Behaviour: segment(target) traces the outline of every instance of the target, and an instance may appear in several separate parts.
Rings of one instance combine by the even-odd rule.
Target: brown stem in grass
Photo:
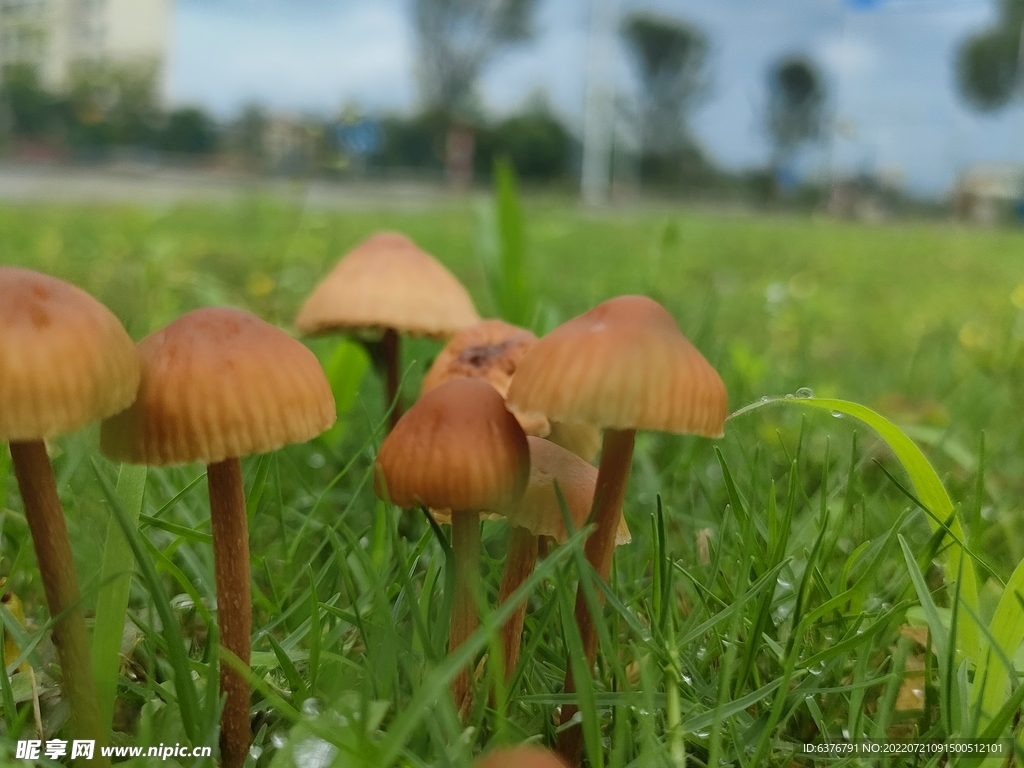
[[[220,644],[248,666],[251,659],[252,610],[250,584],[249,545],[246,507],[240,462],[236,457],[208,465],[208,475]],[[240,768],[248,754],[250,742],[250,687],[248,681],[223,660],[220,665],[220,684],[222,694],[226,694],[226,701],[222,712],[220,741],[221,763],[224,768]]]
[[[587,524],[596,524],[596,529],[588,538],[585,545],[587,559],[603,580],[607,581],[610,574],[615,545],[616,534],[622,514],[622,507],[631,465],[636,430],[617,430],[607,429],[604,433],[601,458],[593,505]],[[583,590],[578,588],[575,615],[589,669],[593,667],[597,652],[596,622],[602,618],[591,615]],[[583,746],[583,734],[581,724],[562,731],[559,737],[558,751],[573,767],[580,764]],[[574,693],[576,689],[570,662],[567,658],[564,693]],[[560,723],[567,723],[579,710],[574,704],[562,706]],[[597,591],[598,603],[603,603],[602,593]]]
[[[478,626],[478,613],[477,596],[479,585],[480,534],[479,513],[453,511],[451,519],[453,552],[455,565],[455,589],[452,602],[449,637],[449,656],[453,653],[471,636]],[[461,712],[468,711],[467,700],[471,686],[469,667],[460,671],[451,682],[451,691],[457,709]]]
[[[65,517],[57,492],[52,469],[43,440],[10,443],[10,451],[24,506],[51,617],[61,616],[53,625],[52,638],[61,667],[63,692],[70,703],[72,738],[96,740],[100,746],[107,744],[107,734],[101,723],[79,587]],[[109,766],[109,760],[101,756],[97,747],[94,758],[99,764]]]
[[[503,605],[531,574],[536,563],[538,552],[538,537],[524,527],[514,525],[511,529],[505,567],[499,593],[498,604]],[[521,638],[525,617],[527,602],[523,600],[500,630],[501,645],[504,668],[504,678],[506,682],[511,680],[519,660]]]
[[[392,408],[389,419],[389,428],[392,430],[402,415],[402,406],[399,389],[400,377],[400,340],[396,331],[390,328],[385,330],[382,343],[385,369],[387,406]]]

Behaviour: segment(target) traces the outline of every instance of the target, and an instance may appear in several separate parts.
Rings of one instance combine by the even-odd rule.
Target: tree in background
[[[622,33],[636,63],[641,82],[641,106],[643,158],[640,173],[649,179],[659,181],[676,181],[680,175],[684,177],[695,167],[707,166],[692,136],[689,119],[692,109],[706,97],[710,89],[710,81],[707,72],[708,41],[702,30],[689,23],[644,12],[629,15],[622,26]]]
[[[529,39],[533,35],[532,18],[536,0],[414,0],[415,27],[419,40],[419,64],[417,73],[425,111],[438,111],[452,117],[466,118],[475,112],[475,86],[481,73],[489,62],[503,47]]]
[[[768,100],[766,116],[766,128],[773,145],[772,166],[776,179],[792,160],[797,150],[806,142],[818,138],[821,134],[826,96],[822,77],[813,62],[803,56],[789,56],[779,61],[770,69],[768,77]]]
[[[6,119],[8,129],[16,138],[40,138],[53,128],[57,117],[55,101],[42,87],[36,69],[26,64],[12,64],[4,67],[0,77],[0,99]]]
[[[1024,57],[1024,41],[1021,36],[1024,23],[1024,0],[1002,0],[1000,7],[1000,16],[995,26],[972,35],[964,41],[959,50],[956,62],[957,77],[960,91],[969,104],[980,111],[996,110],[1006,105],[1021,89],[1021,64]]]

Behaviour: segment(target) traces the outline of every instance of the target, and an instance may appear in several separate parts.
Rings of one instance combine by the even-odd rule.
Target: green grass
[[[929,462],[895,457],[876,429],[898,448],[899,432],[846,415],[785,401],[731,419],[722,442],[641,433],[625,508],[634,541],[617,554],[597,677],[580,693],[590,764],[613,767],[723,764],[747,766],[811,764],[800,752],[803,742],[867,737],[934,738],[1011,733],[1023,689],[1011,668],[1023,630],[1017,566],[1024,556],[1019,489],[1024,485],[1024,261],[1024,235],[934,225],[862,226],[822,220],[649,212],[586,215],[552,201],[525,201],[525,250],[498,247],[480,222],[516,234],[518,217],[488,215],[472,205],[404,212],[325,213],[252,200],[231,208],[0,208],[0,262],[33,267],[75,282],[109,305],[137,339],[188,309],[209,304],[241,305],[286,328],[303,297],[342,252],[380,227],[401,229],[443,260],[466,283],[483,313],[528,311],[540,332],[614,294],[642,291],[664,303],[723,376],[732,407],[800,390],[867,404],[911,436]],[[481,694],[465,728],[446,697],[446,682],[458,666],[445,660],[447,546],[421,516],[385,507],[373,497],[369,472],[383,419],[381,388],[359,346],[335,338],[310,343],[328,370],[342,414],[338,426],[316,441],[243,462],[250,504],[254,607],[254,752],[258,766],[463,766],[488,746],[531,739],[552,744],[567,657],[580,657],[571,612],[577,578],[597,591],[575,541],[544,562],[526,587],[531,594],[521,661],[512,685],[490,701]],[[117,744],[214,743],[217,719],[212,560],[202,467],[150,470],[137,534],[117,544],[136,555],[114,717]],[[53,443],[54,461],[88,607],[114,583],[102,577],[108,528],[134,513],[116,491],[119,468],[97,455],[94,428]],[[47,615],[17,491],[5,452],[0,455],[0,568],[32,619],[21,638],[43,686],[44,725],[59,728],[63,712],[44,673],[54,656],[44,636]],[[3,690],[5,745],[32,729],[18,676]],[[494,600],[507,532],[500,523],[484,524],[485,582]],[[438,344],[406,344],[407,392],[414,392]],[[905,674],[921,674],[922,707],[907,710],[899,695]],[[463,655],[480,660],[500,616],[491,614]],[[932,654],[899,631],[907,622],[932,628]],[[490,292],[502,260],[519,274],[514,287]],[[1013,684],[993,694],[987,684],[1001,675]],[[493,669],[482,665],[480,687],[493,683]]]

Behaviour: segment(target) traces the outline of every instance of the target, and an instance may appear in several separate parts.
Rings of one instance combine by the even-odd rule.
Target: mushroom
[[[480,378],[488,382],[505,398],[519,362],[538,340],[531,331],[494,319],[481,321],[456,333],[438,355],[424,378],[421,388],[421,395],[445,382],[458,377]],[[520,417],[519,421],[526,434],[546,438],[589,461],[595,456],[600,445],[600,435],[598,429],[586,424],[570,425],[551,423],[544,417],[534,418]]]
[[[480,511],[502,511],[524,493],[529,474],[529,452],[527,439],[515,418],[508,412],[500,395],[489,385],[476,379],[458,378],[445,383],[421,397],[400,420],[382,444],[376,460],[375,489],[378,495],[403,508],[426,507],[450,510],[455,574],[449,633],[449,654],[455,652],[478,626]],[[450,684],[456,707],[462,711],[469,701],[470,680],[468,670],[461,670]]]
[[[0,267],[0,441],[9,442],[13,465],[22,497],[50,613],[56,620],[51,633],[61,666],[64,692],[70,704],[72,733],[77,737],[105,741],[105,730],[101,725],[78,584],[67,527],[44,441],[120,411],[134,401],[139,380],[139,359],[134,344],[114,314],[82,290],[50,276],[14,267]]]
[[[247,514],[239,457],[272,451],[282,446],[311,439],[335,423],[335,406],[330,386],[314,354],[286,333],[241,310],[224,308],[194,310],[142,340],[137,347],[142,359],[142,378],[137,401],[125,411],[103,422],[100,447],[108,457],[131,463],[165,466],[199,461],[207,463],[220,643],[247,665],[250,660],[252,620]],[[250,736],[248,680],[222,662],[219,679],[227,697],[221,719],[221,760],[229,768],[241,766],[248,753]]]
[[[537,343],[521,361],[509,391],[508,402],[512,412],[530,418],[545,417],[572,425],[584,423],[605,429],[595,496],[589,520],[597,527],[585,544],[587,558],[604,581],[609,577],[618,525],[631,463],[636,429],[643,429],[721,437],[726,413],[726,391],[720,377],[678,328],[672,316],[658,303],[644,296],[621,296],[607,301],[558,327]],[[597,653],[596,617],[590,614],[582,589],[577,594],[575,613],[588,662],[593,665]],[[575,765],[582,747],[580,727],[563,730],[558,750]],[[561,722],[566,723],[576,712],[574,705],[563,707]],[[571,667],[567,665],[565,691],[575,691]]]
[[[522,746],[513,748],[495,750],[477,760],[474,764],[474,768],[566,768],[565,764],[553,753],[541,748],[529,746]]]
[[[532,573],[537,559],[539,538],[547,537],[562,545],[568,537],[558,493],[562,495],[575,529],[582,528],[586,523],[593,500],[598,471],[593,466],[569,451],[546,440],[530,436],[528,440],[530,455],[530,474],[528,486],[521,499],[507,509],[506,516],[511,530],[505,567],[498,597],[499,605],[505,602]],[[523,601],[502,628],[501,633],[505,679],[510,680],[518,663],[522,631],[527,603]],[[616,546],[628,543],[631,538],[625,519],[621,517],[615,539]]]
[[[346,255],[322,281],[304,303],[295,321],[300,332],[307,335],[346,332],[374,336],[381,333],[383,360],[391,427],[396,424],[402,412],[399,396],[400,362],[399,333],[436,339],[446,339],[459,330],[478,322],[479,318],[467,291],[446,268],[404,236],[398,233],[384,232],[372,236]]]

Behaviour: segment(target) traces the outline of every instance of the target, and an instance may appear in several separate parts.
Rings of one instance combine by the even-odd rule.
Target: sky
[[[917,193],[945,195],[962,169],[978,162],[1024,161],[1024,106],[1012,105],[997,113],[980,115],[967,108],[957,94],[953,63],[960,41],[996,21],[996,0],[876,0],[870,9],[856,9],[852,0],[609,0],[622,15],[635,10],[653,10],[698,24],[710,38],[711,92],[692,117],[693,132],[712,158],[729,170],[764,166],[770,149],[763,130],[766,73],[771,63],[790,53],[810,54],[825,73],[832,111],[844,128],[827,149],[804,156],[801,171],[809,174],[831,165],[846,172],[877,172]],[[284,111],[330,114],[346,103],[357,103],[370,112],[410,112],[417,107],[415,35],[411,27],[410,0],[176,0],[169,81],[170,97],[175,104],[202,104],[226,118],[251,101]],[[490,113],[510,113],[541,88],[570,128],[578,132],[582,123],[591,0],[538,0],[534,39],[497,55],[481,78],[481,96]],[[638,85],[627,50],[617,44],[609,66],[617,93],[628,99]]]

